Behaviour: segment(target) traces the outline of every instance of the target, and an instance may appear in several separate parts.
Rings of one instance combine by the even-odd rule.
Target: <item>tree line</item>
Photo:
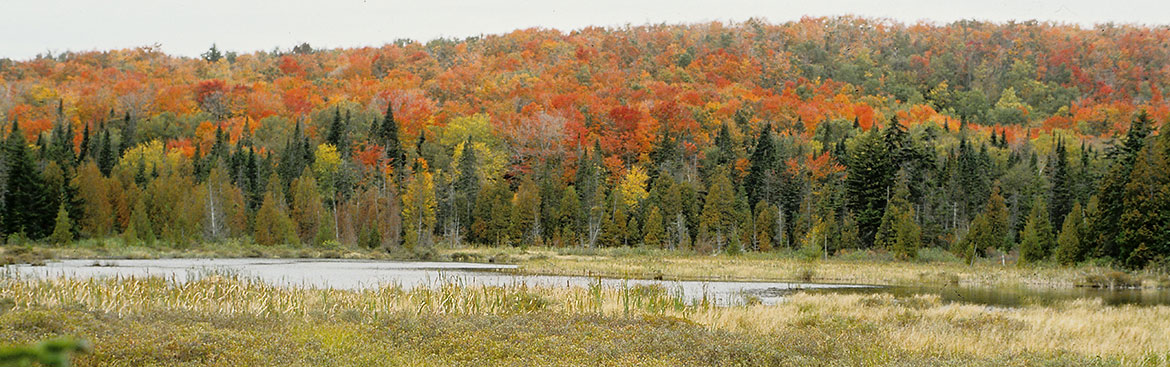
[[[1095,145],[1058,130],[1010,140],[1001,130],[926,124],[907,126],[895,118],[865,130],[856,120],[821,121],[811,138],[767,122],[754,122],[744,113],[720,125],[711,144],[695,150],[667,128],[660,129],[648,154],[627,165],[612,166],[614,152],[597,141],[578,152],[551,155],[524,169],[506,169],[501,150],[517,152],[500,142],[485,115],[462,117],[418,137],[404,137],[391,105],[369,122],[352,119],[353,106],[322,111],[312,125],[325,127],[313,136],[298,122],[280,151],[258,150],[246,133],[234,143],[219,129],[211,148],[188,156],[157,141],[136,141],[136,120],[127,115],[76,131],[64,121],[29,142],[17,121],[10,122],[4,144],[2,229],[8,239],[27,238],[65,245],[78,238],[120,237],[125,243],[183,247],[235,238],[262,245],[355,246],[388,249],[420,249],[440,243],[455,245],[591,247],[640,246],[710,252],[794,250],[824,256],[851,250],[877,250],[910,260],[926,247],[946,249],[963,258],[1010,256],[1022,263],[1052,262],[1070,264],[1091,261],[1135,268],[1166,265],[1170,242],[1170,141],[1144,113],[1135,116],[1124,137]]]

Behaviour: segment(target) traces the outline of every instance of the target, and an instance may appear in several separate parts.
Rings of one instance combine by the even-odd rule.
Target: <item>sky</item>
[[[1076,0],[1072,1],[994,0],[966,1],[925,0],[816,0],[792,1],[732,0],[709,1],[687,0],[504,0],[500,1],[410,0],[337,0],[331,1],[273,0],[0,0],[0,58],[23,60],[48,52],[103,50],[158,45],[167,53],[195,57],[216,43],[221,50],[245,53],[259,50],[286,49],[306,41],[315,48],[378,46],[404,38],[426,41],[440,37],[460,38],[537,27],[568,31],[589,26],[611,26],[740,21],[755,17],[778,23],[813,16],[852,15],[892,19],[908,23],[920,21],[943,23],[964,19],[997,21],[1036,20],[1078,24],[1087,28],[1105,22],[1159,26],[1170,25],[1170,0]]]

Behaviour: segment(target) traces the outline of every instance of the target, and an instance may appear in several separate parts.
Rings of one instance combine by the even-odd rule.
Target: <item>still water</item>
[[[512,274],[507,270],[516,269],[516,265],[470,263],[300,259],[151,259],[147,260],[67,260],[50,262],[43,266],[14,266],[10,271],[21,277],[130,277],[160,276],[179,282],[196,279],[210,273],[238,275],[242,277],[259,279],[273,285],[342,289],[358,289],[394,285],[409,288],[456,282],[466,285],[506,286],[511,285],[585,287],[599,283],[606,287],[659,285],[691,302],[707,301],[719,305],[740,304],[750,298],[766,304],[780,302],[785,294],[805,289],[860,288],[869,286],[853,285],[774,282],[677,281],[598,278],[574,276],[541,276]]]
[[[1013,307],[1031,304],[1049,304],[1078,299],[1098,299],[1108,305],[1170,305],[1170,290],[1140,290],[999,288],[940,286],[907,287],[899,286],[884,287],[863,285],[784,282],[687,281],[617,279],[574,276],[547,276],[517,275],[509,272],[515,265],[471,263],[300,259],[152,259],[148,260],[67,260],[51,262],[43,266],[10,266],[5,272],[22,277],[129,277],[162,276],[180,283],[212,273],[230,274],[259,279],[273,285],[342,289],[358,289],[392,285],[408,288],[456,282],[466,285],[504,286],[511,285],[585,287],[599,283],[607,287],[659,285],[691,302],[705,301],[725,305],[743,303],[749,299],[767,304],[780,302],[793,292],[888,293],[898,297],[935,293],[945,302],[957,302],[1006,307]]]

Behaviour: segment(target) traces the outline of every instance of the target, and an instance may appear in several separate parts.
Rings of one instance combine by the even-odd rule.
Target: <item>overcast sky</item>
[[[677,0],[518,0],[488,1],[418,0],[408,1],[362,0],[309,1],[303,0],[0,0],[0,58],[27,59],[44,52],[99,50],[160,44],[165,52],[195,57],[216,42],[221,49],[245,52],[286,48],[306,41],[316,48],[377,46],[403,37],[423,41],[441,37],[458,37],[502,33],[520,28],[543,27],[566,31],[592,25],[603,26],[640,25],[650,23],[687,23],[713,21],[741,21],[755,16],[777,23],[806,16],[853,15],[890,18],[905,22],[924,20],[941,23],[962,19],[1002,21],[1035,19],[1079,24],[1088,27],[1104,22],[1170,25],[1170,0],[1086,0],[1064,1],[994,0],[972,1],[914,0],[818,0],[790,1],[727,0],[715,1]]]

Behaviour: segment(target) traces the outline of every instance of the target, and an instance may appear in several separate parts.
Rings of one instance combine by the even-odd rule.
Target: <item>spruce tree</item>
[[[455,194],[454,209],[454,217],[463,232],[467,232],[474,221],[473,213],[474,205],[477,201],[477,196],[481,188],[479,178],[477,157],[470,141],[464,142],[462,151],[457,164],[457,174],[454,185]]]
[[[850,139],[848,146],[848,157],[845,161],[847,174],[845,183],[848,200],[848,208],[856,214],[860,240],[863,247],[872,246],[887,203],[888,191],[893,182],[895,171],[888,148],[875,128]]]
[[[22,233],[29,238],[38,239],[48,235],[48,230],[52,228],[55,210],[43,179],[37,169],[26,143],[25,136],[15,121],[12,130],[6,142],[4,157],[7,163],[7,184],[2,218],[4,234]]]
[[[713,245],[717,251],[722,249],[729,241],[735,221],[734,196],[734,190],[727,174],[721,173],[716,173],[705,197],[700,224],[702,240]]]
[[[1054,223],[1063,223],[1064,218],[1071,209],[1075,200],[1073,191],[1074,187],[1069,171],[1067,156],[1067,151],[1062,140],[1057,143],[1054,154],[1051,182],[1051,195],[1050,216]]]
[[[1150,262],[1170,255],[1170,158],[1166,154],[1170,147],[1162,144],[1146,146],[1139,154],[1122,196],[1123,207],[1120,214],[1115,241],[1118,252],[1118,258],[1127,268],[1138,269],[1143,268]],[[1170,143],[1170,139],[1162,137],[1163,142]]]
[[[643,234],[642,242],[644,246],[652,248],[662,248],[665,235],[665,231],[663,225],[663,219],[661,212],[657,206],[651,206],[644,222],[642,230]]]
[[[379,127],[377,133],[378,143],[383,147],[385,156],[389,159],[396,175],[400,177],[404,174],[406,155],[399,138],[399,125],[394,116],[393,111],[393,102],[387,104],[387,108],[382,123]]]
[[[1041,261],[1048,257],[1054,245],[1054,241],[1051,224],[1046,204],[1040,196],[1037,196],[1034,201],[1023,232],[1021,233],[1020,252],[1020,263],[1023,264],[1033,263]]]
[[[1053,255],[1055,260],[1062,265],[1073,265],[1083,260],[1085,250],[1082,239],[1082,234],[1084,231],[1084,222],[1080,203],[1075,203],[1071,211],[1065,216],[1061,230],[1058,235],[1056,241],[1057,245]]]
[[[779,164],[779,157],[774,146],[774,139],[769,124],[764,124],[759,139],[752,154],[750,171],[745,179],[744,184],[747,193],[749,205],[754,206],[762,200],[770,203],[774,201],[771,196],[775,190],[777,175],[775,171]]]
[[[570,185],[563,191],[559,207],[559,220],[561,236],[562,241],[571,244],[575,244],[579,243],[580,228],[578,224],[581,215],[580,202],[574,186]]]
[[[58,206],[58,211],[56,216],[54,230],[48,239],[50,243],[57,245],[67,245],[71,243],[73,239],[73,226],[65,207],[64,202]]]

